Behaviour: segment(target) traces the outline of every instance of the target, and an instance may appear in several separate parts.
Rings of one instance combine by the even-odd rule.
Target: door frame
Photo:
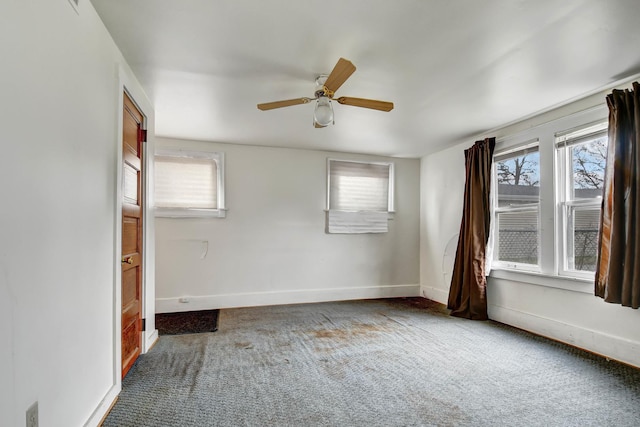
[[[143,332],[141,354],[146,353],[158,338],[158,333],[155,327],[154,317],[155,313],[155,278],[154,223],[153,210],[151,209],[152,179],[154,146],[153,139],[153,111],[149,102],[143,92],[137,89],[137,85],[129,83],[128,73],[120,67],[119,72],[119,78],[121,82],[118,93],[118,137],[116,163],[116,226],[115,233],[116,241],[114,246],[115,254],[114,260],[115,278],[114,289],[115,293],[114,310],[116,320],[115,331],[116,340],[115,344],[116,377],[121,378],[121,259],[122,223],[122,163],[123,157],[122,146],[124,91],[143,115],[143,129],[147,130],[147,140],[143,145],[143,167],[142,186],[143,208],[142,217],[143,221],[142,264],[143,271],[142,284],[142,318],[146,320],[146,328]]]
[[[139,206],[136,216],[138,221],[135,230],[135,248],[130,248],[127,253],[123,252],[125,246],[122,246],[119,258],[121,259],[121,294],[125,295],[125,269],[131,271],[124,262],[126,256],[134,250],[137,254],[137,266],[134,266],[135,276],[134,290],[136,294],[135,305],[136,314],[133,327],[136,335],[136,347],[133,351],[133,360],[127,359],[125,364],[124,354],[121,355],[122,367],[122,379],[130,369],[135,361],[143,352],[143,338],[145,330],[144,296],[143,292],[145,267],[144,258],[145,254],[144,241],[144,217],[146,206],[145,178],[146,174],[146,119],[125,88],[123,96],[123,129],[126,123],[127,130],[123,130],[123,137],[131,131],[129,122],[132,118],[135,122],[135,140],[123,145],[122,151],[123,157],[123,174],[129,162],[125,159],[133,153],[129,152],[134,147],[137,160],[137,166],[135,161],[129,166],[137,168],[138,175],[135,179],[135,205]],[[124,226],[126,217],[132,216],[132,212],[124,207],[133,203],[127,200],[123,192],[122,209],[122,232],[125,232]],[[121,324],[121,344],[120,349],[124,350],[124,339],[132,340],[129,335],[125,338],[125,329],[132,326]],[[121,323],[125,315],[125,306],[121,303]],[[126,192],[126,179],[122,179],[121,189]],[[130,316],[131,306],[127,310]],[[123,233],[122,242],[126,240]]]
[[[147,130],[147,142],[143,144],[143,179],[142,190],[144,203],[143,210],[143,240],[142,244],[143,254],[141,262],[143,270],[142,285],[142,316],[146,321],[146,327],[142,337],[141,355],[148,352],[158,339],[158,332],[155,327],[155,225],[152,207],[154,138],[154,111],[151,104],[131,70],[125,65],[116,62],[114,69],[114,78],[113,97],[115,104],[113,122],[115,129],[112,170],[113,174],[109,176],[113,190],[114,237],[112,259],[113,270],[112,305],[112,355],[112,384],[86,422],[85,426],[98,425],[114,404],[122,388],[121,331],[121,305],[122,301],[121,288],[122,212],[123,124],[124,92],[126,92],[143,116],[143,128]]]
[[[143,208],[142,214],[143,226],[142,257],[141,262],[143,271],[141,296],[142,310],[141,314],[146,323],[146,330],[142,332],[141,354],[145,354],[158,339],[158,333],[155,327],[155,270],[154,219],[151,204],[154,143],[153,138],[154,132],[153,125],[154,121],[153,110],[150,103],[129,71],[119,65],[118,69],[117,136],[115,166],[116,170],[114,246],[114,300],[113,310],[114,316],[113,331],[114,383],[119,393],[121,389],[122,362],[121,357],[121,305],[122,301],[121,286],[122,201],[123,121],[124,95],[125,91],[130,99],[143,115],[143,129],[147,130],[147,140],[143,145],[143,167],[142,186]]]

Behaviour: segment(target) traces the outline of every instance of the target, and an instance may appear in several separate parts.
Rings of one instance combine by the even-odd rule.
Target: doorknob
[[[122,257],[121,263],[133,264],[133,256],[129,256],[131,257]]]

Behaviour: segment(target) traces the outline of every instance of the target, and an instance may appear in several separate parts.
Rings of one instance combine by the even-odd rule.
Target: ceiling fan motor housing
[[[322,96],[325,96],[331,98],[333,97],[333,92],[331,92],[327,87],[326,89],[325,83],[329,75],[323,74],[317,77],[315,81],[316,83],[316,90],[314,94],[316,98],[318,98]]]

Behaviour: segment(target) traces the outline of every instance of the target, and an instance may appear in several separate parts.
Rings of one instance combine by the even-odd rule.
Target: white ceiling
[[[640,0],[335,0],[311,1],[289,0],[91,0],[155,106],[157,135],[232,143],[344,151],[407,157],[421,156],[597,89],[640,72]],[[313,103],[268,111],[257,110],[256,103],[313,96],[316,75],[330,72],[340,56],[352,61],[358,69],[335,94],[392,101],[396,108],[389,113],[334,104],[335,125],[320,130],[312,127]]]

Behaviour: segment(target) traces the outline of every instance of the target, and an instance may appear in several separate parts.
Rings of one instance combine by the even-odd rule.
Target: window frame
[[[156,217],[176,218],[226,218],[225,198],[224,171],[225,157],[224,152],[214,152],[195,150],[186,150],[175,147],[156,148],[154,155],[154,165],[156,157],[168,157],[200,159],[211,160],[216,163],[216,179],[217,191],[216,196],[217,200],[215,209],[173,207],[161,207],[155,206],[155,188],[153,201],[154,209],[154,213]],[[155,165],[154,167],[154,177],[155,175]]]
[[[569,268],[569,251],[570,247],[569,238],[569,215],[571,211],[600,209],[602,202],[602,196],[578,199],[572,196],[572,181],[573,165],[570,153],[571,148],[607,135],[608,124],[606,120],[599,120],[573,128],[561,131],[555,134],[555,165],[554,172],[557,180],[556,203],[556,211],[558,226],[556,247],[557,251],[557,275],[582,279],[593,279],[595,272],[579,270]]]
[[[326,211],[339,211],[331,207],[331,162],[355,163],[362,164],[382,166],[388,166],[389,170],[388,187],[387,213],[391,214],[395,212],[394,199],[395,175],[393,162],[382,162],[372,161],[354,160],[339,158],[327,158],[326,169]],[[376,212],[378,211],[363,210],[357,212]]]
[[[591,293],[595,275],[581,276],[560,275],[560,248],[559,241],[563,228],[561,223],[562,217],[558,212],[558,194],[561,188],[557,173],[557,161],[555,142],[556,135],[564,130],[576,129],[591,123],[607,120],[608,112],[606,104],[600,103],[576,112],[533,123],[526,122],[516,124],[497,132],[495,154],[499,155],[511,148],[528,140],[539,139],[540,165],[540,228],[540,271],[519,270],[491,262],[490,277],[514,282],[561,289],[576,292]],[[491,228],[495,226],[495,213],[492,211]],[[492,181],[492,199],[494,196],[494,189]]]
[[[501,207],[498,206],[498,188],[497,158],[528,151],[535,147],[541,158],[540,151],[539,140],[537,139],[519,140],[504,142],[500,150],[494,150],[492,166],[492,188],[496,190],[492,194],[491,198],[492,210],[492,215],[491,222],[497,226],[492,227],[494,247],[493,252],[493,258],[491,261],[492,268],[503,269],[508,269],[517,271],[541,272],[541,221],[540,194],[537,202],[515,206]],[[499,260],[499,222],[498,218],[501,213],[516,213],[519,212],[536,212],[537,220],[538,260],[537,264],[517,263],[519,262]]]

